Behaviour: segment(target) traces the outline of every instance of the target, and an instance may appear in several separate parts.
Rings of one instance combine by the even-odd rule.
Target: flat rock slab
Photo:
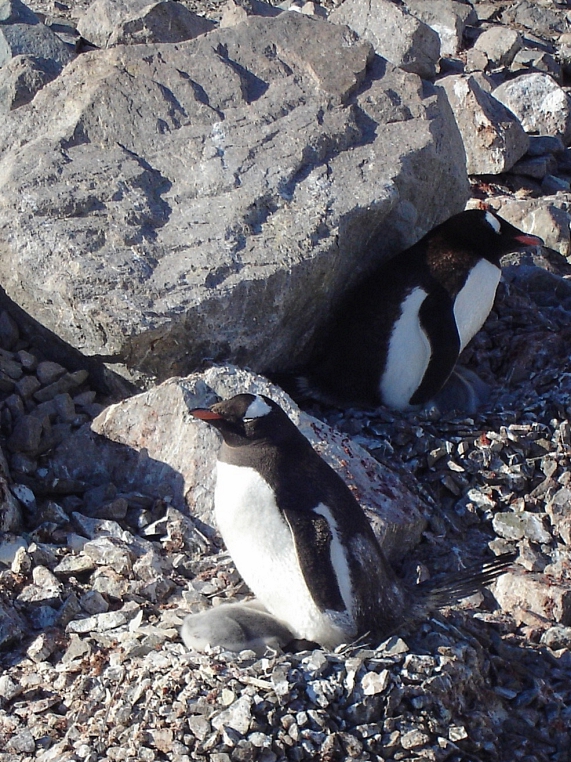
[[[375,57],[370,43],[359,40],[349,29],[292,12],[273,18],[251,17],[237,27],[221,29],[180,44],[122,46],[81,55],[16,114],[7,114],[0,124],[0,279],[9,296],[30,315],[86,355],[102,357],[116,368],[163,378],[195,371],[204,358],[246,365],[256,370],[284,368],[298,359],[334,300],[372,257],[382,258],[410,245],[434,225],[463,208],[469,194],[461,139],[447,103],[432,90],[426,95],[420,80]]]
[[[209,406],[220,398],[225,399],[244,392],[267,394],[281,405],[322,457],[343,477],[366,512],[388,555],[401,556],[418,543],[425,524],[421,500],[403,484],[398,476],[381,465],[348,437],[301,411],[284,392],[261,377],[228,365],[184,378],[172,378],[154,389],[109,407],[94,420],[91,431],[86,427],[59,449],[52,464],[56,474],[87,480],[111,479],[120,489],[134,489],[149,494],[168,497],[175,507],[187,511],[209,525],[213,525],[213,498],[215,479],[215,465],[221,439],[212,428],[190,416],[189,409]]]

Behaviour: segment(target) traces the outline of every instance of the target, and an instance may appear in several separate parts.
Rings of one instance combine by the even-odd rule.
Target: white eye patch
[[[485,214],[485,218],[487,222],[493,229],[499,235],[501,230],[501,225],[499,221],[491,212],[487,211]]]
[[[255,399],[250,404],[243,416],[244,420],[248,420],[262,417],[271,412],[271,408],[260,396],[256,395]]]

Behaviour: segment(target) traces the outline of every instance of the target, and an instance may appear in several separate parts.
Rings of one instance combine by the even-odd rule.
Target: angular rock
[[[38,57],[27,55],[16,55],[0,68],[0,115],[20,107],[31,101],[37,92],[46,84],[54,79],[62,69]]]
[[[520,25],[532,30],[536,34],[545,35],[547,38],[569,32],[570,24],[564,9],[559,9],[548,6],[556,4],[539,3],[532,0],[519,0],[502,11],[501,19],[504,24]]]
[[[283,12],[282,9],[260,0],[229,0],[224,7],[220,24],[221,28],[230,26],[234,26],[243,21],[249,16],[253,15],[274,17]]]
[[[553,136],[529,136],[528,156],[541,156],[549,153],[554,154],[559,154],[565,152],[565,147],[562,142],[561,139]]]
[[[329,21],[336,24],[346,24],[362,37],[372,43],[377,53],[405,71],[414,73],[425,79],[434,79],[436,72],[436,64],[440,55],[440,40],[438,34],[426,24],[418,19],[404,8],[386,0],[345,0],[340,6],[330,13]]]
[[[0,564],[10,567],[19,551],[23,549],[24,551],[28,548],[26,541],[21,537],[15,537],[13,538],[3,538],[0,542]]]
[[[442,78],[438,82],[438,86],[444,88],[453,111],[463,140],[466,156],[467,170],[469,174],[498,174],[510,169],[527,151],[529,139],[518,119],[501,103],[482,89],[474,76],[454,75]]]
[[[95,0],[78,21],[77,29],[80,35],[93,44],[103,48],[123,44],[174,43],[192,39],[215,28],[215,23],[190,11],[182,3],[166,0]]]
[[[498,86],[493,92],[494,97],[501,102],[517,116],[526,132],[560,137],[567,146],[571,138],[571,99],[564,90],[549,75],[541,73],[532,73],[521,75]]]
[[[504,611],[509,611],[517,617],[529,610],[549,621],[553,621],[566,625],[571,624],[571,585],[563,583],[558,583],[544,575],[529,573],[524,574],[512,572],[506,572],[495,582],[493,589],[493,594]]]
[[[11,24],[0,24],[0,66],[4,66],[15,56],[25,55],[49,61],[54,68],[60,70],[70,62],[74,56],[73,50],[64,43],[47,27],[43,24],[37,23],[33,25],[25,23],[15,23]]]
[[[505,219],[528,233],[539,236],[543,239],[546,246],[554,249],[565,256],[570,253],[571,194],[558,194],[554,196],[545,196],[535,199],[515,199],[508,197],[498,197],[490,199],[490,205]]]
[[[476,19],[476,15],[471,5],[453,0],[432,0],[429,4],[423,0],[405,0],[405,7],[414,15],[434,30],[440,38],[440,56],[454,56],[459,52],[462,46],[464,28],[467,23],[473,23]]]
[[[494,529],[498,535],[506,539],[513,540],[518,540],[524,538],[528,540],[540,543],[549,543],[551,540],[551,535],[545,528],[542,520],[542,516],[524,511],[519,512],[500,512],[495,514],[492,522]]]
[[[510,66],[516,55],[523,48],[523,41],[520,34],[516,30],[498,26],[488,28],[480,35],[474,44],[474,49],[484,52],[493,67]]]
[[[556,58],[547,52],[540,50],[521,50],[516,55],[511,66],[511,71],[516,71],[525,69],[528,71],[537,71],[544,72],[551,75],[557,82],[561,82],[562,72],[562,66]]]
[[[212,405],[218,397],[227,398],[242,392],[267,394],[281,404],[316,449],[345,479],[363,507],[389,555],[401,555],[416,544],[424,526],[419,499],[406,488],[395,474],[384,468],[349,438],[302,412],[283,391],[263,378],[232,367],[220,367],[182,379],[171,379],[153,390],[136,396],[108,408],[92,423],[97,436],[85,428],[60,448],[52,465],[61,475],[74,474],[87,480],[96,473],[99,480],[104,470],[112,481],[126,490],[135,489],[147,494],[168,493],[174,507],[186,510],[202,521],[212,524],[214,468],[220,441],[214,431],[189,416],[188,409]]]
[[[0,5],[0,25],[14,24],[19,23],[31,25],[40,23],[39,19],[31,9],[20,0],[1,0]]]
[[[79,56],[59,77],[39,92],[32,105],[0,122],[0,191],[5,201],[0,210],[0,277],[8,295],[33,317],[87,355],[104,355],[110,362],[164,378],[191,371],[207,357],[247,364],[259,370],[293,365],[358,267],[409,245],[439,221],[462,209],[469,194],[460,136],[440,93],[424,92],[419,79],[372,57],[371,44],[357,40],[347,28],[287,12],[274,19],[251,17],[237,27],[215,31],[189,42],[160,46],[122,46]]]
[[[3,476],[0,476],[0,533],[11,532],[17,532],[21,529],[22,523],[22,514],[19,502],[14,496],[11,491],[7,481]]]
[[[83,550],[84,555],[96,564],[101,565],[110,566],[119,574],[128,578],[132,569],[132,558],[127,548],[125,548],[121,542],[111,537],[98,537],[86,543]]]
[[[513,174],[523,175],[537,179],[542,179],[551,171],[555,171],[557,167],[557,163],[554,157],[550,155],[546,155],[528,158],[525,158],[515,163],[510,169]]]

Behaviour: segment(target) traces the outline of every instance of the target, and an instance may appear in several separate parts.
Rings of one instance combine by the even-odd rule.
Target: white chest
[[[412,395],[422,381],[430,359],[431,351],[429,340],[419,322],[419,310],[427,295],[424,289],[417,287],[407,296],[402,305],[401,313],[394,325],[389,343],[386,366],[380,382],[381,397],[386,404],[397,409],[406,408]]]
[[[471,339],[480,329],[487,318],[494,302],[496,292],[501,276],[501,269],[482,258],[471,271],[467,280],[457,297],[454,304],[454,314],[461,342],[461,352]]]
[[[272,490],[255,469],[218,462],[215,496],[215,515],[219,529],[233,561],[247,585],[269,612],[288,625],[298,638],[306,638],[331,647],[347,640],[352,623],[349,617],[332,612],[321,612],[315,604],[302,574],[291,530],[277,507]]]

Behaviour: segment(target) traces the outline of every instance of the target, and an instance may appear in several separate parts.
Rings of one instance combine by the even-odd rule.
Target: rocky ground
[[[412,760],[564,762],[569,759],[571,716],[571,485],[571,375],[567,369],[571,331],[571,271],[563,258],[549,251],[539,267],[507,268],[492,315],[461,359],[494,387],[488,406],[472,418],[435,417],[377,411],[341,411],[314,405],[307,410],[348,434],[423,494],[428,524],[421,543],[398,569],[410,581],[460,567],[488,554],[518,548],[518,565],[493,589],[374,649],[355,644],[331,653],[320,651],[268,655],[186,652],[177,633],[184,613],[224,600],[244,598],[248,594],[218,540],[163,499],[121,490],[109,481],[94,485],[51,477],[50,456],[56,446],[97,415],[109,400],[100,396],[86,371],[63,367],[4,312],[0,317],[0,425],[4,458],[0,470],[3,507],[0,546],[0,762],[79,760],[212,760]],[[542,198],[543,189],[530,178],[475,181],[474,197]],[[82,8],[80,3],[36,2],[34,11],[74,19]],[[206,12],[216,19],[218,5],[210,4]],[[563,159],[558,176],[566,183]]]
[[[568,760],[571,695],[570,602],[562,581],[570,579],[569,518],[561,510],[567,503],[571,446],[569,377],[561,371],[568,353],[571,310],[540,277],[522,285],[502,285],[494,311],[463,359],[496,385],[489,407],[473,419],[431,418],[374,411],[338,411],[314,406],[310,411],[349,433],[382,461],[416,477],[426,499],[429,526],[415,553],[402,564],[402,573],[412,579],[482,558],[487,544],[497,552],[517,546],[521,564],[535,582],[526,588],[527,606],[518,596],[516,580],[496,594],[510,615],[487,593],[373,650],[354,645],[333,653],[318,651],[293,654],[187,654],[177,635],[183,612],[247,594],[226,553],[175,510],[142,494],[119,494],[112,483],[86,489],[86,484],[49,482],[49,455],[53,444],[100,411],[101,405],[83,372],[70,372],[44,358],[4,314],[2,321],[2,431],[9,472],[26,513],[22,539],[4,534],[0,632],[5,643],[0,681],[0,760],[224,760],[334,759]],[[17,643],[9,640],[18,627]]]

